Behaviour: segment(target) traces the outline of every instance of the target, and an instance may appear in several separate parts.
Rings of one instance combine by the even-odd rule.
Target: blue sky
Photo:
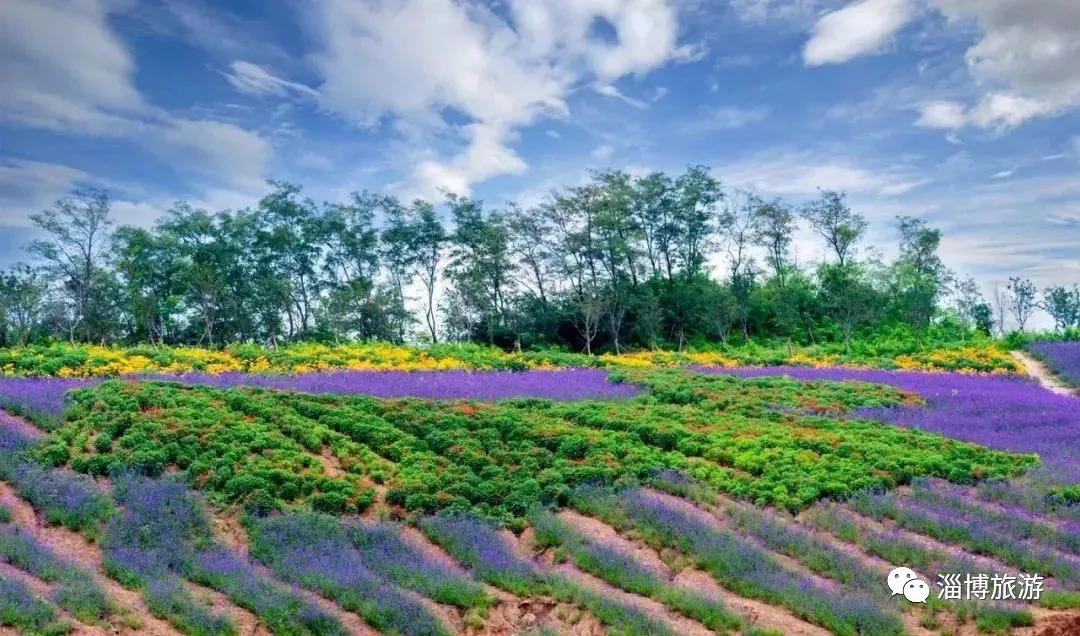
[[[251,206],[265,190],[266,177],[301,182],[313,198],[335,200],[362,188],[413,196],[436,196],[440,188],[473,195],[492,205],[538,202],[552,187],[579,183],[591,168],[677,171],[689,164],[706,164],[731,189],[751,189],[799,203],[821,187],[842,189],[873,224],[870,242],[889,255],[896,214],[921,215],[945,232],[944,257],[957,272],[974,274],[986,287],[1017,273],[1042,284],[1080,281],[1080,65],[1080,4],[1072,0],[680,0],[352,0],[270,1],[4,0],[0,10],[0,266],[26,257],[17,247],[33,235],[26,217],[81,184],[110,189],[118,222],[148,225],[178,197],[212,209]],[[804,263],[820,257],[821,247],[804,232],[797,245]]]

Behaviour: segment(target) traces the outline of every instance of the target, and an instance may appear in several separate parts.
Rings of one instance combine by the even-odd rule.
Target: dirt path
[[[829,634],[827,630],[806,622],[796,616],[787,609],[740,596],[724,588],[708,573],[692,567],[686,567],[677,572],[673,572],[654,549],[640,541],[635,541],[623,536],[611,526],[597,519],[568,510],[559,513],[560,517],[576,529],[632,555],[637,562],[669,580],[673,584],[705,595],[718,600],[756,626],[779,631],[784,634],[800,636],[823,636]]]
[[[1021,365],[1025,370],[1026,374],[1036,380],[1045,388],[1059,395],[1076,396],[1078,392],[1052,373],[1043,362],[1025,352],[1015,350],[1010,353]]]

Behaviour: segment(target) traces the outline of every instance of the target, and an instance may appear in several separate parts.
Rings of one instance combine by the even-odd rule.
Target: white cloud
[[[741,128],[762,122],[769,116],[770,110],[764,107],[750,107],[724,106],[716,108],[706,109],[700,117],[686,122],[683,128],[686,133],[697,134],[718,131],[732,130]]]
[[[1058,109],[1052,102],[1029,98],[1014,94],[996,93],[990,93],[983,96],[968,115],[971,123],[981,128],[995,128],[999,130],[1006,130],[1016,127],[1030,118],[1051,113]]]
[[[344,0],[319,0],[314,12],[314,30],[321,49],[311,57],[324,80],[319,89],[323,106],[368,127],[389,117],[421,132],[417,145],[428,146],[431,135],[463,117],[476,129],[463,135],[468,145],[449,158],[428,158],[418,166],[409,181],[429,190],[444,186],[467,194],[472,184],[505,172],[520,172],[528,167],[508,145],[515,131],[545,117],[566,117],[568,92],[585,81],[605,86],[626,75],[646,73],[666,63],[697,58],[701,50],[678,44],[678,15],[673,0],[509,0],[498,15],[478,0],[404,0],[395,3],[351,2]],[[616,34],[614,40],[594,37],[594,21],[605,20]],[[449,110],[455,117],[443,118]]]
[[[991,175],[991,179],[1002,179],[1007,178],[1013,175],[1016,169],[1010,169],[1008,170],[1000,171]]]
[[[881,186],[878,190],[881,196],[888,197],[893,197],[902,195],[922,186],[931,183],[931,179],[916,179],[908,181],[902,181]]]
[[[822,8],[823,2],[819,0],[730,0],[730,5],[736,16],[743,21],[753,23],[780,22],[799,23],[812,21]]]
[[[1014,128],[1035,117],[1052,116],[1080,106],[1080,66],[1075,61],[1080,58],[1080,3],[1072,0],[930,0],[950,21],[977,24],[981,31],[981,38],[965,52],[965,60],[969,71],[985,92],[967,114],[967,123],[982,128],[992,128],[1002,131]]]
[[[270,145],[258,135],[229,123],[207,120],[173,120],[170,125],[164,127],[160,133],[160,143],[152,146],[155,151],[175,165],[184,165],[208,175],[228,175],[230,183],[249,184],[262,182],[266,164],[271,154]]]
[[[967,122],[966,110],[963,104],[951,101],[934,101],[920,105],[920,118],[915,122],[917,126],[928,128],[952,130],[963,127]]]
[[[900,169],[872,170],[862,166],[856,161],[841,157],[825,157],[806,152],[791,152],[759,156],[739,163],[718,168],[715,173],[723,176],[725,182],[739,188],[749,188],[767,195],[802,197],[815,195],[819,188],[828,188],[858,194],[891,197],[907,193],[927,183],[927,181]]]
[[[593,150],[592,155],[594,158],[600,161],[608,161],[613,155],[615,150],[613,146],[608,144],[599,146]]]
[[[109,203],[112,218],[117,226],[124,225],[147,228],[151,226],[160,217],[167,207],[146,201],[114,200]]]
[[[803,49],[803,59],[807,66],[842,63],[861,56],[877,52],[904,26],[914,17],[915,11],[911,0],[857,0],[841,9],[828,13],[821,17],[813,28],[812,36]]]
[[[963,104],[950,101],[934,101],[920,105],[920,117],[915,123],[919,127],[952,130],[956,130],[970,124],[983,129],[993,128],[1002,133],[1016,127],[1033,117],[1053,113],[1056,109],[1051,103],[1006,93],[989,93],[982,96],[973,108],[967,110]]]
[[[108,27],[106,6],[96,1],[63,2],[55,0],[6,0],[0,3],[0,74],[3,78],[3,88],[0,92],[0,117],[19,123],[57,130],[79,127],[103,131],[113,130],[120,121],[114,113],[135,110],[144,106],[141,97],[130,81],[135,65],[123,45]]]
[[[632,98],[622,93],[618,88],[613,85],[609,85],[598,86],[595,88],[596,92],[607,97],[620,100],[638,109],[647,109],[648,105],[646,102]]]
[[[653,96],[652,101],[656,102],[662,99],[667,95],[668,91],[667,87],[657,87]]]
[[[38,212],[46,208],[55,200],[69,194],[78,184],[90,181],[90,175],[83,171],[65,165],[16,159],[0,160],[0,224],[5,225],[28,226],[28,214]]]
[[[306,85],[279,78],[263,68],[251,62],[237,60],[232,63],[230,72],[226,73],[226,78],[233,87],[240,92],[254,96],[271,95],[279,97],[284,97],[294,92],[318,97],[318,93]]]
[[[46,129],[69,134],[116,138],[144,145],[163,157],[176,160],[175,167],[210,174],[221,180],[249,180],[264,167],[270,149],[256,134],[229,123],[175,117],[147,102],[132,83],[136,65],[128,50],[108,25],[109,13],[125,6],[117,0],[6,0],[0,3],[0,75],[5,79],[0,94],[0,119],[19,125]]]

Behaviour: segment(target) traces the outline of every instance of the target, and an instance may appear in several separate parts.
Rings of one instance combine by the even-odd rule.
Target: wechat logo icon
[[[925,603],[930,593],[930,585],[909,568],[898,567],[889,572],[887,583],[893,595],[902,595],[911,603]]]

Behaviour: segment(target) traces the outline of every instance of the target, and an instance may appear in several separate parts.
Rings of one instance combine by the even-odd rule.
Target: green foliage
[[[1080,591],[1071,591],[1052,589],[1042,591],[1039,600],[1039,605],[1046,608],[1054,610],[1063,610],[1080,608]]]
[[[103,475],[122,468],[157,473],[176,468],[217,502],[246,504],[253,512],[299,503],[327,513],[360,512],[372,502],[372,480],[387,485],[386,503],[420,514],[442,509],[468,510],[507,521],[521,518],[535,505],[564,505],[571,487],[587,482],[614,483],[647,479],[661,469],[676,469],[692,475],[708,488],[759,503],[797,510],[825,497],[845,497],[864,488],[896,486],[923,474],[950,479],[1012,476],[1036,461],[1030,456],[1014,455],[920,431],[838,416],[853,408],[895,405],[908,398],[896,388],[862,383],[802,383],[783,378],[744,379],[671,370],[625,371],[619,377],[645,386],[649,392],[631,400],[563,403],[528,398],[489,403],[315,395],[242,388],[227,390],[158,382],[108,382],[72,393],[69,415],[48,448],[77,470]],[[315,454],[333,448],[343,473],[329,476]],[[105,434],[114,441],[106,450],[88,441]]]

